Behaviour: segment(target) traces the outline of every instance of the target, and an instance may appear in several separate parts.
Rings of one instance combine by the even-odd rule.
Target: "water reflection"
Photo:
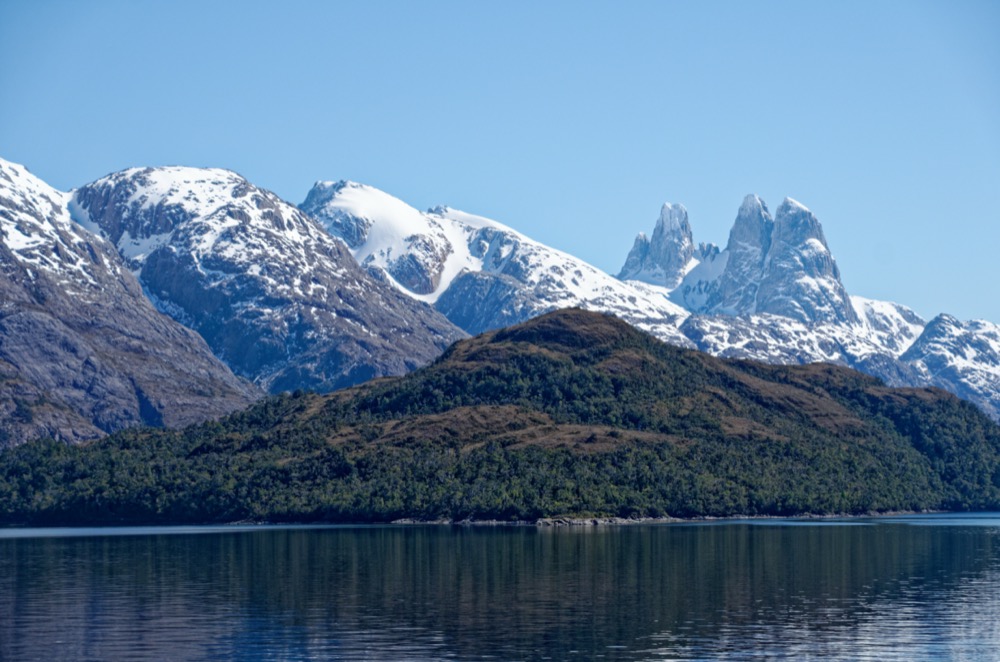
[[[586,529],[396,527],[232,530],[94,537],[0,538],[0,659],[347,659],[396,660],[483,659],[916,659],[943,658],[992,660],[1000,657],[1000,518],[978,515],[978,520],[911,518],[868,524],[753,522]]]

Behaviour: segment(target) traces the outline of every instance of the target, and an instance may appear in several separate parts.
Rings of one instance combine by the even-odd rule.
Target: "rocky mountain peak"
[[[314,219],[268,191],[254,186],[235,173],[223,170],[158,168],[119,172],[78,190],[73,197],[81,214],[117,243],[118,250],[137,273],[146,291],[160,309],[200,332],[217,355],[237,372],[272,392],[305,388],[328,391],[376,376],[402,373],[434,358],[448,343],[464,335],[434,310],[399,294],[393,287],[361,270],[343,243],[332,236]],[[346,185],[335,192],[337,196],[360,189]]]
[[[808,208],[791,198],[786,197],[778,209],[775,218],[774,240],[793,246],[807,245],[812,239],[820,243],[817,245],[810,245],[811,248],[828,253],[829,249],[820,222]]]
[[[318,219],[331,234],[342,239],[353,249],[364,243],[367,238],[369,229],[373,223],[372,219],[353,213],[352,205],[346,202],[345,198],[363,195],[376,190],[348,180],[340,180],[335,182],[327,181],[317,181],[307,195],[305,200],[299,207],[306,213]]]
[[[114,430],[137,425],[182,425],[220,416],[250,403],[261,394],[216,359],[200,337],[154,309],[112,245],[71,220],[68,194],[52,189],[21,166],[0,161],[0,419],[0,447],[45,435],[70,442],[91,439]]]
[[[757,262],[758,267],[762,267],[764,258],[769,250],[774,221],[764,201],[756,195],[751,194],[746,196],[739,209],[727,243],[727,249],[730,253],[743,251],[747,251],[758,255]]]
[[[725,266],[719,276],[712,295],[707,298],[700,312],[713,312],[727,314],[748,314],[756,312],[758,288],[771,245],[774,222],[763,200],[756,195],[750,194],[744,198],[729,236],[725,254]]]
[[[776,212],[771,240],[757,294],[756,312],[776,314],[805,322],[834,322],[856,324],[860,321],[841,282],[839,270],[828,247],[820,222],[809,209],[791,198],[786,198]]]
[[[131,259],[131,253],[149,248],[148,240],[158,237],[164,240],[176,227],[197,216],[206,216],[218,210],[239,205],[240,199],[257,190],[237,173],[227,170],[169,166],[161,167],[133,168],[111,174],[74,192],[73,201],[75,211],[87,210],[77,219],[85,224],[91,223],[100,227],[104,235],[116,245],[129,247],[124,253]],[[274,201],[257,200],[256,205],[273,207]],[[124,212],[113,216],[105,215],[108,210],[118,210]]]
[[[757,194],[747,194],[744,198],[741,204],[738,215],[749,216],[762,213],[768,213],[768,212],[765,202]]]
[[[353,182],[340,182],[331,186],[321,183],[314,187],[299,208],[317,219],[329,233],[344,240],[354,256],[363,266],[384,271],[408,293],[433,298],[440,288],[444,264],[455,249],[437,214],[423,213],[395,197],[376,188]]]
[[[695,247],[686,209],[680,204],[665,203],[662,208],[651,238],[642,233],[639,234],[618,276],[621,280],[636,280],[670,288],[676,287],[689,267],[695,252]]]
[[[739,209],[725,250],[710,259],[701,258],[699,264],[690,270],[671,294],[672,300],[695,313],[708,314],[747,315],[767,313],[807,323],[839,322],[856,324],[860,321],[840,280],[839,272],[828,247],[819,221],[807,208],[790,198],[786,198],[773,219],[761,197],[752,194],[745,197]]]
[[[657,229],[662,225],[664,233],[672,234],[677,233],[686,234],[690,235],[690,227],[688,223],[688,213],[685,207],[681,204],[672,204],[667,202],[662,205],[659,218],[657,222]]]

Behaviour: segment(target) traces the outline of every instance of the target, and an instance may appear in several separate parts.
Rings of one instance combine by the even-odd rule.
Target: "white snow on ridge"
[[[400,200],[375,188],[351,182],[317,182],[316,187],[337,188],[338,209],[345,214],[368,220],[366,248],[354,252],[360,263],[378,253],[388,259],[402,255],[407,249],[406,237],[424,235],[440,236],[440,229],[430,222],[421,212]]]
[[[851,296],[850,301],[861,321],[860,328],[855,329],[855,334],[868,340],[890,352],[896,358],[902,355],[924,331],[926,322],[910,309],[897,303],[875,300],[857,296]]]
[[[1000,420],[1000,326],[980,319],[964,322],[943,313],[928,323],[924,333],[911,347],[903,357],[912,368],[930,384],[943,388],[977,404],[995,420]]]
[[[484,263],[488,261],[499,262],[509,256],[512,246],[491,246],[488,233],[476,234],[484,230],[504,235],[509,241],[530,241],[527,237],[496,221],[446,207],[437,207],[427,212],[421,212],[397,198],[371,186],[349,181],[317,182],[312,194],[323,193],[322,213],[310,210],[335,236],[349,240],[337,223],[350,221],[362,242],[351,247],[352,254],[362,265],[380,267],[398,288],[411,297],[432,304],[449,288],[456,277],[465,271],[491,270]],[[415,261],[433,277],[435,284],[426,291],[407,286],[394,276],[401,261],[407,259]]]
[[[0,208],[5,208],[8,212],[0,215],[0,238],[18,260],[51,275],[57,283],[87,290],[100,287],[92,274],[94,261],[98,259],[94,251],[103,241],[72,221],[69,209],[70,194],[56,190],[32,174],[21,165],[0,159]],[[109,264],[106,268],[117,274],[117,265]]]
[[[171,166],[160,168],[135,168],[112,174],[87,186],[88,192],[119,189],[129,196],[116,205],[127,213],[129,224],[121,229],[116,243],[119,253],[138,271],[153,252],[165,246],[172,246],[191,255],[199,272],[218,280],[228,280],[243,275],[259,281],[276,294],[285,293],[320,297],[322,293],[308,278],[293,278],[292,273],[307,274],[321,263],[325,273],[333,275],[343,271],[333,256],[340,252],[336,241],[309,217],[268,191],[256,188],[235,172],[221,169],[207,169]],[[80,222],[92,222],[84,206],[74,198],[73,206],[81,212]],[[353,281],[343,283],[350,290],[356,285]],[[221,259],[228,265],[220,270],[217,266]]]
[[[361,264],[381,269],[395,286],[411,297],[429,303],[435,303],[463,272],[480,272],[508,276],[519,283],[549,310],[564,307],[578,307],[615,314],[657,335],[681,344],[691,344],[675,329],[689,313],[666,298],[664,289],[639,283],[621,281],[571,255],[538,242],[497,221],[444,206],[433,208],[423,213],[386,193],[372,187],[351,182],[320,182],[300,208],[314,216],[336,236],[356,241],[351,251]],[[424,270],[418,282],[433,282],[433,287],[423,292],[405,282],[415,264]]]
[[[137,203],[144,209],[158,205],[180,205],[203,215],[227,203],[227,194],[232,188],[245,180],[235,172],[216,168],[198,168],[183,166],[168,166],[152,169],[133,168],[117,173],[124,178],[130,178],[142,173],[145,185],[136,189],[126,203],[129,207]]]

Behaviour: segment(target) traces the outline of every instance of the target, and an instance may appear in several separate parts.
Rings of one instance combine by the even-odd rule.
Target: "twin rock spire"
[[[637,280],[671,289],[670,299],[694,313],[741,315],[767,313],[784,316],[806,323],[857,323],[858,317],[841,282],[839,271],[827,245],[820,223],[807,208],[790,198],[785,198],[773,219],[762,199],[748,194],[741,205],[724,250],[708,243],[695,247],[686,209],[680,204],[664,204],[652,236],[639,233],[618,277],[624,280]]]

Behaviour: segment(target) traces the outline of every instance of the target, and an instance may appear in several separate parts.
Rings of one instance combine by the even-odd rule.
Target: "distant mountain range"
[[[974,402],[994,419],[1000,419],[1000,326],[984,321],[962,322],[944,314],[928,322],[904,305],[848,295],[818,220],[805,206],[789,198],[780,205],[774,218],[761,198],[748,194],[740,207],[726,247],[695,243],[685,207],[665,203],[651,235],[639,234],[616,279],[577,258],[534,241],[500,223],[441,206],[423,213],[372,187],[343,181],[317,183],[300,207],[348,244],[354,257],[372,273],[381,273],[404,294],[430,303],[470,334],[518,323],[544,312],[571,306],[610,313],[670,343],[721,356],[752,359],[776,364],[836,363],[874,375],[895,386],[939,386]]]
[[[986,321],[963,322],[944,314],[926,322],[905,306],[848,295],[817,218],[801,204],[786,198],[773,217],[762,199],[748,195],[740,207],[726,247],[695,243],[684,206],[664,204],[651,236],[639,234],[618,278],[497,222],[443,206],[422,212],[381,191],[355,182],[318,182],[298,208],[227,170],[173,167],[129,169],[66,193],[56,191],[18,165],[0,160],[0,250],[4,298],[0,321],[0,445],[15,444],[38,435],[78,441],[137,424],[176,425],[213,418],[248,404],[261,395],[299,389],[328,391],[382,376],[403,374],[431,361],[456,339],[515,324],[556,309],[574,307],[609,313],[667,342],[717,355],[788,364],[827,362],[855,368],[896,385],[939,386],[973,402],[994,419],[1000,419],[1000,328]]]

